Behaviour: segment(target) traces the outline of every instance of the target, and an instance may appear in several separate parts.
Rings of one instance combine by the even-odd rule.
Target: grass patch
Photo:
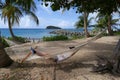
[[[73,40],[76,39],[82,39],[86,37],[84,36],[80,36],[74,35],[69,38]]]
[[[26,41],[26,39],[22,37],[18,36],[15,36],[15,38],[11,37],[8,37],[9,40],[16,41],[23,43],[27,42]]]
[[[64,40],[68,40],[68,37],[63,35],[58,35],[56,36],[44,37],[43,36],[43,41],[55,41]]]

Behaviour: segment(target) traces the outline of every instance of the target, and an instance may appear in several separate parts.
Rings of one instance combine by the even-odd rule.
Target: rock
[[[60,27],[52,26],[47,26],[46,29],[62,29]]]

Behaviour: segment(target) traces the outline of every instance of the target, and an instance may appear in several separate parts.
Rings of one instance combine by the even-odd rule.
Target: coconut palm
[[[120,20],[118,19],[114,19],[113,20],[112,15],[106,15],[108,14],[104,15],[100,13],[95,17],[98,18],[97,23],[97,25],[95,26],[102,28],[103,28],[107,27],[109,35],[113,35],[112,28],[110,27],[115,26],[120,25],[116,23]]]
[[[24,15],[22,13],[19,9],[19,8],[16,7],[11,4],[4,6],[2,10],[2,14],[1,18],[4,19],[4,22],[8,21],[8,24],[11,35],[13,38],[16,36],[13,34],[12,27],[15,23],[19,24],[20,17]]]
[[[4,2],[0,3],[0,8],[2,13],[1,16],[3,20],[4,18],[4,22],[8,22],[9,27],[11,35],[13,36],[11,37],[15,37],[14,33],[12,31],[12,26],[17,23],[18,24],[19,24],[20,18],[24,15],[22,14],[27,14],[32,16],[33,19],[38,25],[39,23],[37,16],[32,12],[36,9],[36,7],[33,1],[34,0],[15,0],[17,1],[13,0],[5,0],[5,4]],[[8,66],[12,64],[13,60],[11,60],[9,56],[7,54],[4,49],[3,44],[1,41],[2,41],[0,36],[0,67],[4,67]]]
[[[34,0],[18,0],[15,2],[11,0],[12,1],[6,0],[6,2],[5,2],[3,7],[2,10],[2,14],[1,18],[5,20],[3,21],[6,22],[7,20],[9,28],[9,29],[12,37],[15,38],[15,36],[12,30],[12,26],[15,24],[19,24],[20,20],[20,18],[24,15],[22,14],[27,14],[31,16],[32,16],[33,19],[38,25],[39,23],[37,16],[32,12],[36,9],[36,7],[33,1]]]
[[[87,28],[90,24],[90,23],[93,18],[92,16],[88,21],[88,16],[89,14],[85,12],[84,13],[82,16],[79,16],[79,20],[75,23],[76,28],[78,29],[82,27],[84,27],[85,31],[85,36],[88,37],[90,36]]]

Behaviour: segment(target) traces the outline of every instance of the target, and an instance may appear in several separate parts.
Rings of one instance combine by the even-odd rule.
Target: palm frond
[[[35,4],[34,0],[17,0],[16,4],[21,7],[22,10],[30,10],[35,11],[37,9]]]
[[[79,19],[75,24],[75,26],[77,29],[83,27],[84,27],[84,16],[82,15],[78,17]],[[92,17],[87,20],[87,25],[90,26],[90,23],[92,19],[95,19]]]
[[[38,26],[39,24],[39,20],[37,16],[32,12],[31,11],[27,11],[27,14],[31,16],[33,20],[34,21],[35,21]]]

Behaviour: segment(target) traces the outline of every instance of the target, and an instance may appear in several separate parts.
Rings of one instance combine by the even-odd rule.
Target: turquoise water
[[[50,32],[56,30],[54,29],[13,29],[14,34],[17,36],[19,36],[27,38],[42,38],[44,36],[50,36],[55,34],[50,34]],[[11,36],[9,30],[10,29],[1,28],[0,31],[1,31],[1,35],[5,37],[10,37]],[[66,30],[79,32],[83,31],[83,29],[63,29]]]

